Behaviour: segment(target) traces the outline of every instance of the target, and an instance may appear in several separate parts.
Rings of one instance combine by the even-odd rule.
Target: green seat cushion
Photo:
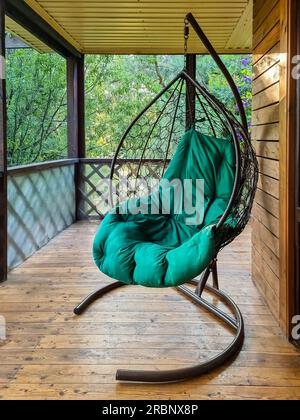
[[[177,180],[204,180],[204,208],[196,208],[193,216],[197,223],[190,224],[187,220],[191,216],[183,212],[179,215],[174,209],[174,184],[159,187],[156,192],[147,197],[136,200],[131,200],[120,206],[119,211],[110,212],[102,222],[94,241],[93,252],[95,261],[100,270],[108,276],[127,284],[134,284],[149,287],[167,287],[180,285],[198,276],[208,265],[215,256],[217,251],[216,247],[215,226],[226,210],[232,193],[235,176],[235,155],[234,148],[231,138],[219,139],[204,135],[192,129],[185,134],[165,174],[164,179],[170,182]],[[146,211],[136,214],[131,214],[128,210],[135,204],[148,211],[152,202],[157,202],[157,214],[150,214]],[[170,212],[164,214],[166,209],[162,206],[164,194],[171,196]],[[192,188],[188,197],[192,206],[196,205],[196,188]],[[184,194],[178,196],[183,200]]]

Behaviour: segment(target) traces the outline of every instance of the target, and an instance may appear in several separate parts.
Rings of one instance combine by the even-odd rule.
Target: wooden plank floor
[[[243,350],[233,364],[203,377],[177,384],[155,385],[115,383],[116,368],[132,368],[161,369],[187,366],[216,354],[230,342],[231,334],[212,317],[200,310],[172,289],[158,290],[130,287],[114,292],[94,304],[84,316],[77,318],[72,314],[73,307],[86,295],[104,283],[110,282],[94,266],[91,255],[91,244],[97,226],[92,223],[77,223],[61,234],[19,268],[10,273],[8,282],[0,286],[0,314],[7,319],[7,341],[0,343],[0,399],[239,399],[300,399],[300,355],[282,336],[276,322],[250,279],[250,229],[222,253],[220,260],[221,273],[220,278],[222,288],[230,292],[240,306],[246,321],[246,342]]]

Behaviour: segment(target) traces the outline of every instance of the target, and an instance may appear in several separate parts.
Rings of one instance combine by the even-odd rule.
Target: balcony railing
[[[79,217],[81,220],[90,219],[102,219],[110,208],[110,192],[108,182],[112,161],[111,159],[80,159],[79,204]],[[136,179],[141,163],[139,159],[120,159],[116,162],[115,173],[118,178]],[[138,177],[155,180],[159,180],[165,163],[161,160],[149,159],[142,160],[142,168]]]
[[[101,220],[110,209],[109,192],[109,187],[108,183],[112,159],[67,159],[63,160],[10,168],[8,174],[8,267],[11,269],[19,265],[59,233],[77,220],[86,220],[90,219]],[[117,160],[115,172],[119,176],[135,178],[141,163],[138,159]],[[164,162],[157,160],[144,160],[141,176],[159,180]]]
[[[59,233],[75,221],[76,208],[75,201],[75,166],[78,160],[62,160],[39,164],[10,168],[8,172],[8,266],[10,269],[17,266],[33,254]]]

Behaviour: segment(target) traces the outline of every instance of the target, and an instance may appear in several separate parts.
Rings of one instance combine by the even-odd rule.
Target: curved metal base
[[[238,307],[232,299],[225,293],[213,287],[207,285],[204,290],[208,291],[224,301],[233,312],[235,319],[219,309],[201,297],[185,286],[181,286],[176,289],[195,302],[195,303],[208,311],[230,327],[236,334],[231,344],[221,353],[206,362],[189,367],[175,370],[159,371],[154,371],[118,370],[116,376],[117,381],[133,382],[156,383],[176,382],[196,377],[209,372],[223,365],[227,362],[235,357],[240,351],[244,342],[244,323],[242,315]],[[90,295],[79,305],[74,310],[75,315],[80,315],[94,302],[107,293],[115,289],[126,286],[126,285],[120,282],[116,282],[103,288]],[[189,284],[198,286],[199,282],[193,279]]]
[[[80,315],[92,304],[97,300],[109,292],[118,288],[126,286],[126,284],[119,282],[115,282],[111,284],[102,288],[97,291],[92,293],[83,300],[74,310],[74,314],[79,316]]]

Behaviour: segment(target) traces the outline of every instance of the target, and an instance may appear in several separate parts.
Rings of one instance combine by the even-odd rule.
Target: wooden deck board
[[[220,280],[222,288],[234,297],[244,313],[246,326],[246,338],[243,350],[234,363],[208,375],[179,384],[157,385],[118,384],[115,380],[116,368],[132,368],[161,369],[187,366],[211,356],[230,343],[231,333],[210,316],[172,289],[158,290],[130,287],[113,292],[94,304],[80,319],[71,314],[73,307],[87,294],[110,280],[99,272],[92,262],[91,247],[96,227],[95,223],[78,223],[62,233],[20,267],[10,274],[8,282],[0,286],[0,314],[5,316],[7,324],[7,340],[0,343],[0,399],[233,399],[300,399],[300,354],[284,339],[270,311],[251,280],[250,271],[251,257],[250,228],[220,255]]]

